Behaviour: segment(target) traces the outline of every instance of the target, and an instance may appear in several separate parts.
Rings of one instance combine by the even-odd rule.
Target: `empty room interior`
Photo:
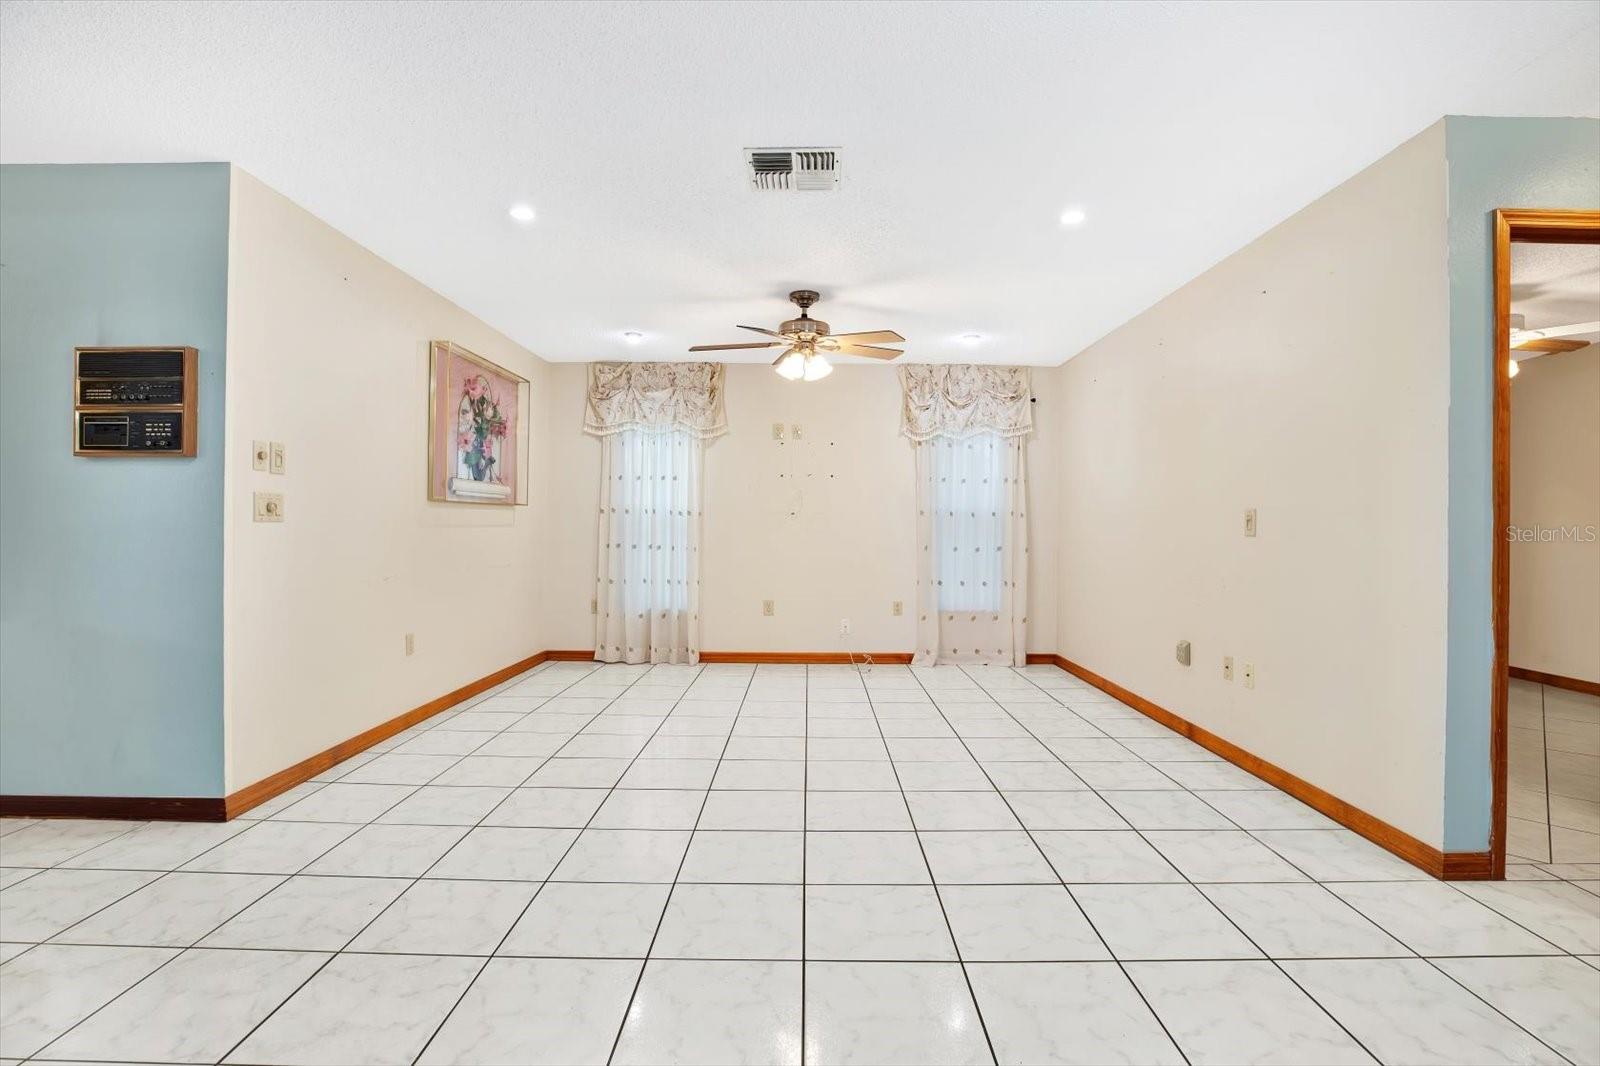
[[[1394,2],[296,2],[0,0],[0,1062],[319,1064],[1600,1064],[1600,5],[1590,0]]]

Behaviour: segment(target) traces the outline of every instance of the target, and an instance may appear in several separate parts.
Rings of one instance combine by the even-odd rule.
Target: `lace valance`
[[[622,363],[590,363],[584,432],[600,437],[632,429],[654,431],[683,428],[706,440],[728,432],[724,401],[724,365],[719,363],[626,362]]]
[[[1032,431],[1031,378],[1030,368],[964,364],[909,364],[898,367],[903,393],[902,434],[916,442],[939,436],[963,437],[982,432],[994,432],[1006,437],[1026,435]]]

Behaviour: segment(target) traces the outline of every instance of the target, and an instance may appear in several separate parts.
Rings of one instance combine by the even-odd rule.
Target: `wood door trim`
[[[1509,527],[1510,523],[1510,324],[1511,246],[1514,242],[1600,244],[1600,211],[1552,211],[1532,209],[1497,209],[1493,216],[1493,324],[1492,481],[1493,509],[1491,591],[1491,620],[1493,635],[1493,659],[1491,683],[1490,766],[1492,784],[1490,842],[1491,877],[1503,879],[1506,861],[1506,822],[1507,816],[1510,575]]]

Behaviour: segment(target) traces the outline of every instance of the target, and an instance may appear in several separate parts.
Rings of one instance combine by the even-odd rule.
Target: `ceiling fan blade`
[[[1555,353],[1575,351],[1587,347],[1589,342],[1551,338],[1541,338],[1529,340],[1513,346],[1513,350],[1546,353]]]
[[[1587,334],[1600,332],[1600,321],[1577,323],[1524,331],[1537,335],[1537,339],[1548,339]]]
[[[692,346],[688,350],[692,352],[731,350],[744,349],[757,349],[781,346],[787,342],[770,341],[772,342],[741,343],[714,345],[704,345]]]
[[[789,355],[795,351],[794,347],[789,347],[777,357],[771,366],[775,367],[781,364]]]
[[[782,334],[768,329],[743,325],[739,325],[738,328],[756,332],[773,337],[778,338],[788,344],[787,338]]]
[[[904,351],[861,344],[846,343],[839,346],[836,350],[838,354],[860,356],[879,359],[892,359],[904,354]]]
[[[832,335],[834,339],[846,344],[905,343],[905,338],[896,332],[891,330],[872,331],[837,334]]]

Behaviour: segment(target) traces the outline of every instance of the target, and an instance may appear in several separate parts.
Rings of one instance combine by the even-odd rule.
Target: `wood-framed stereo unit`
[[[197,453],[198,349],[184,346],[141,346],[137,347],[79,347],[74,350],[73,419],[73,455],[89,457],[118,456],[194,457]]]

